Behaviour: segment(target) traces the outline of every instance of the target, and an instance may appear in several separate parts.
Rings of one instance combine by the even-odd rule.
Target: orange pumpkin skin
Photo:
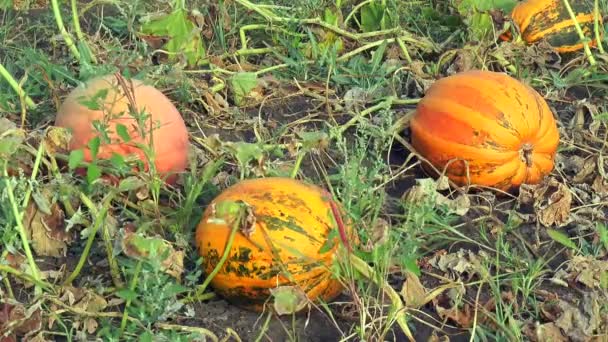
[[[445,169],[445,175],[459,185],[475,184],[507,191],[512,190],[524,183],[531,184],[539,183],[554,168],[554,159],[559,142],[559,134],[553,114],[545,101],[534,89],[503,73],[474,70],[453,75],[436,81],[429,89],[418,105],[411,121],[411,142],[416,151],[441,172]]]
[[[166,177],[167,183],[174,183],[177,178],[177,173],[184,171],[187,166],[189,141],[187,129],[180,113],[167,97],[157,89],[138,80],[132,79],[133,92],[138,114],[144,113],[149,116],[143,123],[146,132],[143,138],[139,133],[137,120],[129,111],[129,103],[128,98],[114,75],[108,75],[95,78],[76,88],[66,97],[58,111],[55,122],[55,126],[69,128],[72,134],[69,150],[84,149],[85,161],[89,162],[93,159],[88,145],[89,141],[100,134],[93,124],[95,120],[107,123],[106,129],[110,143],[102,141],[97,155],[97,159],[109,159],[114,152],[124,157],[134,155],[143,162],[146,171],[150,168],[143,150],[135,144],[143,144],[150,146],[150,130],[152,129],[154,160],[155,168],[159,174]],[[90,101],[96,94],[107,89],[107,95],[99,100],[104,105],[98,109],[91,109],[86,105],[81,104],[81,100]],[[131,140],[126,143],[117,132],[117,124],[125,125]],[[131,83],[127,79],[127,86]]]
[[[331,267],[340,243],[339,238],[332,238],[329,243],[330,249],[322,250],[328,241],[328,235],[334,226],[330,206],[321,188],[289,178],[275,177],[244,180],[228,188],[215,198],[205,211],[196,231],[196,244],[203,261],[204,269],[207,275],[215,268],[224,252],[232,227],[229,223],[216,222],[210,219],[216,218],[214,210],[215,206],[224,201],[242,201],[249,205],[255,218],[251,234],[248,238],[242,231],[235,235],[228,259],[210,283],[216,292],[231,302],[250,310],[261,311],[266,303],[272,303],[270,290],[278,286],[298,286],[311,301],[321,299],[328,303],[343,291],[342,283],[332,276]],[[347,225],[347,230],[351,235],[352,229]],[[276,249],[274,256],[271,247]]]
[[[575,25],[565,5],[563,0],[527,0],[517,4],[513,9],[511,13],[511,17],[514,23],[518,26],[522,39],[528,43],[533,43],[538,41],[544,39],[559,53],[578,51],[584,47],[576,30]],[[594,32],[594,23],[593,0],[577,0],[569,2],[579,24],[585,36],[592,39],[589,45],[593,47],[597,45]],[[601,16],[600,14],[599,26],[600,37],[604,30]],[[510,34],[505,34],[500,37],[504,40],[510,39]]]

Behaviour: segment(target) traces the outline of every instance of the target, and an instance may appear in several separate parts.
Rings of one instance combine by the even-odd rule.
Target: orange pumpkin
[[[98,159],[109,159],[114,152],[124,157],[134,155],[143,162],[147,171],[149,165],[143,149],[135,144],[144,144],[149,147],[152,135],[155,168],[160,175],[167,176],[167,183],[174,183],[178,172],[183,172],[187,166],[189,140],[187,129],[180,113],[167,97],[157,89],[138,80],[132,79],[133,96],[137,115],[148,115],[139,128],[137,120],[129,110],[129,97],[114,74],[95,78],[76,88],[68,95],[58,110],[55,122],[55,126],[68,128],[72,134],[69,150],[84,149],[85,161],[90,162],[92,157],[88,144],[90,140],[102,134],[93,126],[95,121],[103,122],[107,125],[104,129],[110,142],[102,142],[97,155]],[[127,143],[118,132],[119,125],[123,125],[130,139]],[[139,134],[143,127],[145,134]],[[130,87],[128,79],[125,84]],[[84,105],[82,101],[89,102]]]
[[[545,101],[534,89],[503,73],[474,70],[453,75],[436,81],[429,89],[418,105],[411,121],[411,135],[412,145],[417,151],[440,171],[445,170],[446,176],[459,185],[473,184],[487,186],[507,191],[517,187],[523,183],[534,184],[540,182],[543,177],[551,172],[554,166],[554,159],[559,142],[559,134],[553,114]]]
[[[576,30],[575,25],[565,5],[563,0],[527,0],[517,4],[513,9],[511,13],[512,21],[518,26],[522,39],[528,43],[533,43],[543,39],[547,41],[557,52],[570,52],[582,49],[584,45],[580,40],[579,34]],[[594,32],[594,8],[592,0],[570,0],[570,5],[583,32],[586,37],[591,38],[590,46],[595,46],[597,43]],[[599,27],[600,36],[604,30],[602,24],[603,21],[600,14]],[[511,38],[509,32],[500,36],[504,40],[508,40]]]
[[[331,267],[340,243],[339,238],[328,236],[334,227],[330,205],[323,190],[315,186],[289,178],[261,178],[242,181],[226,189],[207,207],[196,231],[196,244],[203,261],[203,269],[208,274],[215,268],[224,253],[231,231],[234,216],[219,214],[217,208],[224,203],[241,201],[247,204],[251,210],[248,222],[253,224],[235,235],[228,257],[210,283],[216,292],[235,304],[257,311],[262,310],[265,302],[272,303],[270,290],[279,286],[297,286],[312,302],[319,299],[330,301],[342,291],[342,283],[332,276]],[[347,225],[348,235],[353,231]]]

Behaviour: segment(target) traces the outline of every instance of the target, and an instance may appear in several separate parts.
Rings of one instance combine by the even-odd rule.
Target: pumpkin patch
[[[262,178],[242,181],[224,190],[207,208],[196,230],[196,244],[203,261],[203,269],[208,274],[215,268],[224,252],[232,227],[235,214],[220,214],[219,207],[228,202],[241,202],[246,204],[249,211],[245,226],[235,235],[228,258],[211,281],[214,290],[232,302],[253,310],[261,310],[271,294],[271,290],[279,286],[298,286],[311,302],[317,300],[329,301],[336,297],[343,289],[339,280],[333,278],[331,268],[340,242],[338,236],[330,237],[330,233],[334,228],[330,205],[322,189],[290,178]]]
[[[523,184],[536,184],[552,171],[559,138],[556,122],[550,109],[542,97],[530,87],[505,74],[487,71],[474,70],[457,74],[438,80],[432,85],[418,105],[410,124],[412,144],[417,151],[441,172],[445,169],[446,176],[459,185],[474,184],[492,187],[503,190],[509,190]]]

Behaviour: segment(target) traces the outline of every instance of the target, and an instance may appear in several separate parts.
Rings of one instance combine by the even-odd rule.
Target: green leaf
[[[89,165],[87,169],[87,181],[90,185],[91,184],[101,176],[101,172],[100,167],[93,163]]]
[[[127,127],[123,124],[119,123],[117,124],[116,125],[116,129],[117,133],[125,143],[131,141],[131,138],[128,132],[128,131]]]
[[[125,178],[120,181],[118,189],[122,192],[134,190],[139,188],[145,185],[145,182],[141,179],[137,177],[133,176],[132,176]]]
[[[200,29],[189,19],[188,12],[182,9],[176,9],[171,13],[160,18],[152,20],[142,25],[141,30],[144,34],[155,36],[166,36],[170,38],[162,48],[169,52],[169,60],[174,61],[179,58],[179,54],[183,54],[186,57],[188,65],[193,66],[201,65],[206,63],[205,57],[206,55],[205,47],[202,40]]]
[[[101,104],[105,103],[105,98],[106,98],[110,88],[102,88],[96,92],[96,93],[89,97],[85,96],[78,97],[78,103],[84,106],[90,110],[101,110],[102,108]]]
[[[0,9],[5,10],[12,9],[13,5],[13,1],[11,0],[0,0]]]
[[[123,288],[115,292],[115,295],[125,300],[129,300],[130,301],[134,300],[138,297],[137,293],[133,290],[127,288]]]
[[[481,40],[488,39],[493,31],[493,20],[489,12],[491,10],[501,10],[505,13],[510,13],[513,7],[517,4],[517,0],[462,0],[457,6],[458,11],[469,28],[472,38]]]
[[[319,131],[315,131],[313,132],[299,132],[298,135],[301,138],[302,146],[305,149],[317,148],[320,149],[327,147],[329,143],[329,137],[327,133]]]
[[[231,77],[229,81],[233,91],[234,95],[235,104],[240,105],[245,97],[257,86],[257,75],[252,72],[240,72],[235,74]]]
[[[239,141],[239,142],[230,143],[229,147],[230,147],[241,167],[245,167],[250,161],[255,160],[260,160],[263,156],[263,151],[261,147],[256,144]]]
[[[7,159],[13,154],[17,151],[20,145],[24,139],[19,136],[14,135],[10,136],[4,137],[0,139],[0,159]]]
[[[88,146],[91,152],[92,159],[94,160],[97,158],[97,154],[98,154],[101,141],[100,137],[96,136],[96,137],[92,139],[88,142]]]
[[[113,152],[110,158],[110,161],[113,167],[117,169],[122,170],[127,168],[127,164],[123,156],[115,152]]]
[[[364,32],[370,32],[380,30],[382,27],[382,22],[384,18],[386,9],[381,3],[375,2],[371,2],[361,8],[361,25]]]
[[[547,232],[550,237],[557,242],[569,248],[576,250],[577,248],[574,242],[565,234],[559,231],[552,229],[547,229]]]
[[[69,155],[68,162],[68,166],[70,171],[71,171],[77,167],[84,159],[84,152],[81,148],[76,150],[72,150]]]

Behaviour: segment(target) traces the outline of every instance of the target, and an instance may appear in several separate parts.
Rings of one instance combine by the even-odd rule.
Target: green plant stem
[[[116,194],[113,190],[106,197],[103,202],[102,207],[95,219],[92,226],[84,249],[80,257],[79,261],[74,270],[66,280],[65,279],[64,285],[70,285],[74,279],[78,276],[87,259],[97,232],[98,230],[105,221],[105,216],[109,208],[112,201]]]
[[[27,233],[22,221],[23,218],[19,209],[15,198],[13,189],[10,184],[7,169],[7,162],[6,160],[3,169],[5,183],[9,200],[13,214],[16,222],[18,233],[22,242],[22,246],[32,273],[32,276],[36,283],[40,281],[41,278],[38,267],[34,259],[29,243]],[[35,290],[35,294],[40,294],[41,290],[39,286],[36,285]]]
[[[9,84],[17,94],[19,97],[23,97],[25,99],[26,105],[31,109],[35,109],[36,105],[33,101],[25,92],[12,76],[5,68],[0,62],[0,74]]]
[[[102,229],[102,239],[103,237],[107,257],[110,269],[111,276],[113,280],[114,285],[118,288],[124,287],[124,285],[120,276],[120,271],[116,259],[114,258],[111,237],[105,225]],[[81,201],[85,204],[94,217],[99,217],[99,212],[92,201],[84,194],[81,193],[80,197]]]
[[[302,25],[315,25],[320,26],[339,35],[358,41],[364,38],[371,37],[377,35],[382,35],[395,32],[395,29],[372,32],[360,33],[353,33],[331,24],[324,21],[319,18],[296,19],[283,17],[278,16],[272,12],[253,3],[248,0],[236,0],[234,1],[250,10],[254,11],[263,16],[268,21],[275,23],[285,23],[283,22],[296,23]],[[399,30],[403,36],[402,39],[408,41],[421,47],[421,48],[435,50],[434,44],[428,41],[423,41],[413,38],[413,34],[406,34],[404,30]]]
[[[386,109],[390,108],[394,104],[400,104],[405,105],[410,104],[414,104],[418,103],[421,99],[398,99],[391,96],[382,101],[377,104],[366,109],[357,114],[346,123],[339,127],[338,132],[341,135],[349,128],[358,122],[364,117],[368,115],[373,112],[377,111],[381,109]]]
[[[594,3],[594,32],[596,39],[598,51],[602,54],[604,54],[605,53],[602,42],[602,36],[599,29],[600,29],[601,20],[599,4],[599,0],[595,0]]]
[[[161,329],[170,330],[176,330],[185,332],[196,333],[203,335],[211,339],[211,341],[218,342],[219,340],[217,336],[214,333],[207,329],[199,327],[194,327],[163,323],[160,322],[155,324],[155,326]]]
[[[0,264],[0,272],[5,273],[11,274],[26,281],[34,283],[37,287],[42,288],[46,290],[49,290],[53,288],[51,284],[40,279],[36,279],[31,275],[20,271],[10,266]]]
[[[61,15],[59,7],[58,0],[51,0],[51,4],[56,23],[60,32],[64,39],[68,47],[76,59],[80,60],[81,56],[79,51],[75,44],[70,35],[65,28]]]
[[[302,162],[305,155],[306,155],[306,151],[299,151],[294,167],[292,170],[290,177],[295,179],[298,173]]]
[[[406,47],[404,41],[400,38],[396,38],[396,40],[403,53],[406,60],[411,64],[412,62],[412,60]]]
[[[410,341],[415,341],[411,332],[407,324],[406,315],[406,310],[398,293],[385,281],[379,280],[374,269],[370,267],[367,263],[352,253],[348,253],[350,262],[355,269],[367,278],[375,283],[384,291],[386,292],[393,305],[393,310],[396,315],[396,320],[398,324]]]
[[[412,38],[408,36],[402,36],[400,37],[383,39],[366,44],[360,47],[342,55],[335,60],[338,61],[345,61],[365,51],[381,45],[386,42],[388,44],[393,43],[397,41],[397,39],[401,40],[401,43],[404,44],[404,41],[412,42]]]
[[[131,291],[134,291],[136,287],[138,282],[139,274],[141,271],[143,263],[144,262],[140,260],[136,265],[136,267],[129,287]],[[129,317],[128,314],[128,309],[131,303],[131,298],[128,298],[126,301],[120,328],[120,336],[122,337],[123,334]]]
[[[574,23],[575,28],[580,38],[583,43],[584,50],[587,57],[591,66],[596,66],[596,61],[590,49],[589,45],[580,25],[572,8],[568,0],[563,0],[565,6],[570,16]]]
[[[203,294],[209,284],[220,270],[225,262],[228,258],[231,250],[234,239],[236,235],[239,231],[241,227],[242,221],[244,217],[244,210],[241,209],[236,216],[225,248],[222,256],[213,270],[209,273],[204,281],[201,285],[197,287],[196,292],[196,296]]]
[[[349,14],[346,17],[344,21],[344,26],[347,27],[347,25],[350,20],[355,14],[359,9],[368,4],[374,1],[375,0],[366,0],[362,2],[353,7],[353,8]]]
[[[77,39],[83,44],[86,49],[90,52],[90,50],[80,26],[78,11],[77,6],[77,1],[75,0],[70,0],[71,4],[72,16],[74,28],[76,35]],[[97,64],[97,61],[95,57],[92,53],[89,53],[92,62],[96,64]]]

